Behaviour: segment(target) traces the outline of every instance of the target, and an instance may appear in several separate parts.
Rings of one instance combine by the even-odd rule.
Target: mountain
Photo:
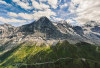
[[[3,39],[13,34],[15,30],[15,27],[9,24],[3,24],[5,25],[0,25],[0,39],[2,39],[3,37]]]
[[[16,35],[17,33],[17,39],[22,39],[20,40],[23,41],[27,41],[25,40],[29,41],[29,39],[35,41],[37,41],[38,38],[39,43],[45,43],[43,42],[48,43],[50,44],[55,42],[54,41],[56,42],[58,42],[60,40],[66,40],[66,39],[70,41],[75,39],[79,39],[73,42],[74,43],[75,43],[79,41],[82,41],[82,37],[81,39],[80,36],[79,36],[72,30],[72,26],[66,22],[64,21],[57,22],[59,23],[57,24],[58,25],[54,25],[55,22],[50,21],[47,17],[41,17],[40,19],[29,24],[24,25],[20,27],[19,26],[17,30],[19,30],[14,34]],[[18,38],[19,33],[21,35],[20,38]],[[63,22],[64,23],[61,23],[59,22]],[[51,40],[55,40],[53,41]]]
[[[74,68],[100,68],[100,40],[100,24],[94,21],[90,21],[85,24],[81,26],[73,26],[65,21],[54,22],[49,20],[47,17],[41,17],[40,19],[29,24],[23,25],[19,27],[15,27],[9,24],[6,24],[0,25],[0,68]]]
[[[99,40],[100,40],[99,36],[100,36],[99,30],[100,30],[99,26],[100,28],[100,23],[98,22],[92,21],[90,21],[85,24],[86,25],[81,26],[84,32],[84,35],[83,36],[85,37],[93,43],[96,44],[100,44]]]
[[[55,27],[52,22],[46,17],[41,17],[39,20],[27,25],[21,26],[18,31],[20,32],[24,32],[25,34],[30,33],[30,34],[34,34],[34,37],[40,37],[46,39],[54,38],[55,40],[57,37],[61,37],[61,33],[62,34],[59,30],[58,32],[56,25]],[[35,36],[35,34],[36,34],[36,35]]]
[[[6,44],[9,46],[5,47],[4,49],[8,49],[9,48],[14,47],[15,44],[20,43],[27,41],[34,41],[32,42],[37,43],[37,41],[39,46],[42,43],[46,43],[46,45],[51,44],[51,45],[56,43],[60,40],[61,41],[68,40],[71,44],[75,44],[75,43],[83,41],[86,42],[93,44],[98,44],[99,46],[100,42],[100,24],[94,21],[90,21],[85,24],[86,25],[78,26],[73,26],[65,21],[54,22],[50,21],[47,17],[41,17],[40,19],[29,24],[23,25],[19,27],[15,27],[13,26],[8,24],[0,25],[0,47],[1,47]],[[8,44],[7,42],[10,42],[9,45]],[[56,26],[55,24],[56,22]]]

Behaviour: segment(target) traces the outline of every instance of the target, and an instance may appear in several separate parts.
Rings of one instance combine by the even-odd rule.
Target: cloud
[[[38,0],[42,2],[44,1],[48,1],[46,0]]]
[[[60,5],[60,8],[64,8],[68,6],[68,4],[66,3],[62,5]]]
[[[1,0],[0,3],[6,5],[11,5],[7,3],[6,2]]]
[[[9,18],[0,17],[0,21],[4,23],[12,23],[10,22],[17,23],[22,23],[27,22],[25,20],[15,19],[14,18],[10,19],[11,18],[7,19]]]
[[[71,14],[75,13],[77,8],[76,8],[74,3],[72,2],[70,2],[68,10],[70,11],[70,15]]]
[[[22,13],[17,13],[19,14],[11,12],[10,12],[6,13],[10,16],[15,17],[20,17],[24,19],[32,20],[33,19],[33,15],[32,14]]]
[[[29,3],[25,3],[19,0],[11,0],[16,3],[18,4],[16,5],[18,5],[22,8],[27,9],[25,10],[29,9],[33,9],[32,8],[30,5],[29,7]]]
[[[71,19],[67,19],[66,21],[69,23],[75,22]]]
[[[40,0],[40,3],[35,0],[30,0],[32,3],[31,7],[29,4],[31,4],[27,1],[14,0],[11,0],[16,3],[18,4],[16,5],[18,5],[22,8],[27,9],[25,10],[29,9],[33,9],[33,8],[42,10],[50,8],[49,5],[47,5],[41,2],[45,1],[47,0]]]
[[[62,18],[52,17],[54,21],[59,21],[64,20]]]
[[[50,16],[56,16],[56,13],[49,9],[45,9],[47,10],[39,11],[33,11],[33,14],[21,13],[8,12],[7,14],[10,16],[18,18],[16,17],[20,17],[24,19],[30,20],[35,19],[36,20],[43,16],[45,16],[49,18],[50,20]]]
[[[0,3],[4,4],[8,4],[6,2],[1,0]]]
[[[45,16],[49,18],[50,20],[50,16],[56,16],[56,13],[49,9],[46,9],[48,10],[34,12],[33,16],[35,20],[39,19],[40,17]]]
[[[72,3],[75,5],[80,5],[75,9],[73,10],[76,10],[77,16],[79,16],[74,19],[76,20],[82,24],[83,24],[87,22],[92,20],[95,21],[100,22],[100,0],[83,0],[77,1],[79,0],[72,0]]]
[[[0,10],[1,14],[0,15],[3,17],[3,16],[6,17],[6,16],[11,18],[13,19],[20,20],[16,18],[18,18],[25,20],[29,20],[28,21],[35,19],[36,20],[41,17],[44,16],[45,16],[52,20],[55,19],[57,21],[63,20],[67,20],[69,22],[73,22],[75,23],[76,21],[80,23],[78,24],[83,24],[87,22],[92,20],[98,22],[100,22],[100,2],[99,2],[100,0],[79,0],[81,1],[77,0],[69,0],[71,1],[67,0],[12,0],[11,3],[10,2],[8,3],[6,1],[2,0],[0,0],[1,8],[1,12]],[[17,8],[16,10],[14,5],[12,5],[11,4],[12,4],[12,1],[23,9],[20,9],[19,7],[15,7]],[[6,5],[9,4],[11,5],[11,6],[9,10],[9,6]],[[6,10],[5,12],[3,11]],[[26,13],[29,12],[31,13]],[[5,18],[1,18],[3,19]],[[28,10],[29,9],[31,10]]]
[[[48,0],[48,4],[51,5],[52,8],[56,9],[58,6],[58,0]]]
[[[37,1],[33,0],[31,0],[32,2],[33,7],[36,9],[40,9],[41,10],[50,8],[49,5],[47,5],[43,3],[38,3]],[[40,1],[44,1],[46,0],[42,0]]]

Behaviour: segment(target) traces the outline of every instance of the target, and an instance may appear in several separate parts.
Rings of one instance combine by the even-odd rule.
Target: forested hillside
[[[20,46],[17,46],[8,51],[3,53],[3,54],[0,55],[0,68],[74,68],[72,67],[77,68],[100,68],[100,47],[98,46],[93,45],[83,42],[75,44],[69,44],[69,42],[65,41],[61,43],[60,42],[53,46],[54,45],[47,46],[44,44],[39,45],[41,46],[35,46],[37,45],[32,42],[25,42],[18,45]]]

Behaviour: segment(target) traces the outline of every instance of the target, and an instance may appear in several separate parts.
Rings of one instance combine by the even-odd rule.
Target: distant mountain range
[[[6,49],[8,49],[15,46],[15,44],[20,43],[27,41],[33,41],[33,42],[38,44],[36,45],[39,45],[43,43],[45,43],[47,45],[53,45],[51,44],[55,45],[57,42],[66,40],[72,44],[74,44],[78,42],[87,42],[92,44],[96,44],[99,45],[100,43],[100,24],[94,21],[90,21],[85,24],[86,25],[78,26],[73,26],[65,21],[54,22],[50,21],[47,17],[41,17],[40,19],[29,24],[23,25],[19,27],[15,27],[9,24],[4,24],[0,25],[0,47],[3,47],[1,46],[7,44]]]
[[[24,25],[19,27],[15,27],[11,25],[7,24],[0,25],[0,38],[1,42],[0,43],[2,44],[8,41],[19,42],[30,40],[38,42],[40,39],[41,43],[45,42],[46,43],[52,43],[49,41],[53,40],[57,41],[58,40],[67,40],[71,43],[76,43],[82,41],[83,41],[94,44],[100,44],[100,24],[99,24],[94,21],[90,21],[85,24],[86,25],[78,26],[73,26],[69,24],[65,21],[54,22],[50,21],[47,17],[41,17],[40,19],[29,24]],[[48,41],[50,42],[47,42]]]

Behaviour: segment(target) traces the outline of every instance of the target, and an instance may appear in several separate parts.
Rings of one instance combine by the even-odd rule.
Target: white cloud
[[[45,16],[49,18],[50,20],[50,16],[56,16],[56,13],[49,9],[45,9],[47,10],[39,11],[33,11],[33,14],[21,13],[16,13],[10,12],[6,13],[10,16],[15,17],[20,17],[24,19],[30,20],[35,19],[36,20],[43,16]]]
[[[52,17],[54,21],[59,21],[63,20],[63,19],[55,17]]]
[[[76,12],[78,16],[78,17],[74,19],[76,20],[82,24],[86,23],[87,22],[92,20],[95,21],[100,22],[100,0],[79,0],[81,1],[76,0],[72,0],[72,3],[75,5],[79,4],[79,7],[77,9],[73,9],[77,11]]]
[[[46,0],[38,0],[42,2],[44,1],[48,1]]]
[[[45,16],[49,18],[50,20],[50,16],[56,16],[56,13],[54,12],[49,9],[42,11],[34,12],[33,16],[35,20],[39,19],[40,17]]]
[[[10,22],[17,23],[22,23],[27,22],[25,20],[13,19],[15,18],[11,19],[5,18],[4,17],[0,17],[0,21],[4,23],[12,23]]]
[[[72,1],[69,5],[69,9],[67,10],[69,10],[71,14],[76,12],[76,8],[74,3]]]
[[[9,5],[11,4],[6,3],[6,2],[1,0],[0,3],[2,4]]]
[[[0,3],[4,4],[8,4],[6,2],[1,0]]]
[[[29,7],[29,3],[25,3],[19,0],[11,0],[16,3],[18,4],[16,5],[18,5],[22,8],[27,9],[25,10],[29,9],[33,9],[32,8],[30,5]]]
[[[37,1],[33,0],[31,0],[32,2],[33,7],[36,9],[40,9],[41,10],[50,8],[49,5],[47,5],[43,3],[38,3]],[[44,0],[42,0],[42,1],[43,1]]]
[[[60,5],[60,8],[64,8],[68,6],[68,4],[66,3],[62,5]]]
[[[75,22],[71,19],[67,19],[66,21],[69,23]]]
[[[6,13],[10,16],[15,17],[20,17],[24,19],[27,19],[32,20],[33,19],[33,15],[32,14],[22,13],[17,13],[19,14],[11,12],[10,12]]]
[[[56,9],[58,6],[58,0],[48,0],[48,4],[51,5],[52,8]]]

